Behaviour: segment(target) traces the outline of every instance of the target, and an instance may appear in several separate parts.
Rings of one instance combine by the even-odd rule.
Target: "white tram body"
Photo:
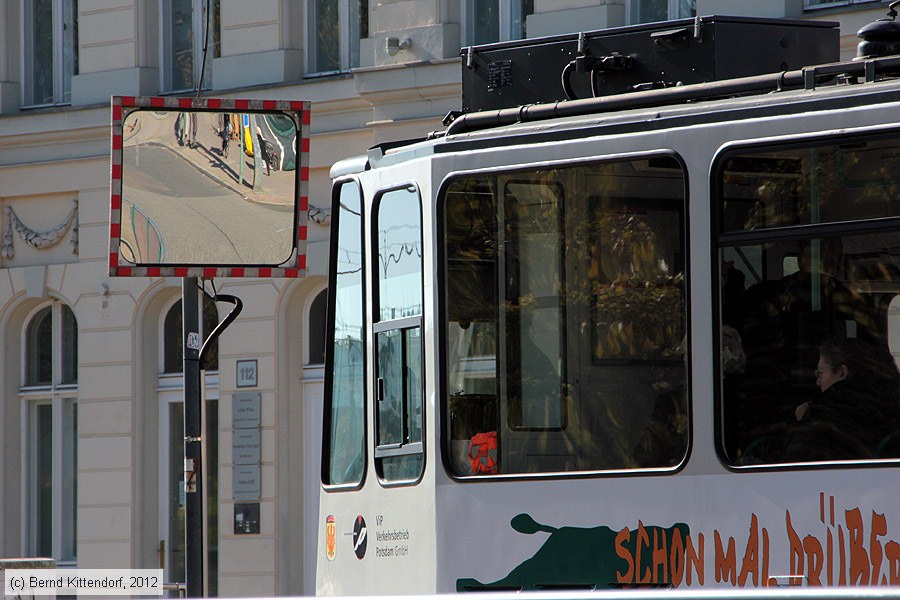
[[[492,126],[472,119],[430,139],[381,149],[335,166],[327,374],[316,593],[334,595],[630,588],[748,588],[779,584],[838,586],[900,586],[900,454],[893,448],[900,394],[895,358],[900,351],[900,104],[899,59],[879,58],[801,72],[803,84],[762,86],[755,92],[710,88],[707,99],[667,96],[652,105],[606,110],[602,100],[571,100],[569,117],[522,118]],[[852,356],[833,365],[821,359],[828,343],[850,349]],[[827,377],[842,380],[820,392]]]

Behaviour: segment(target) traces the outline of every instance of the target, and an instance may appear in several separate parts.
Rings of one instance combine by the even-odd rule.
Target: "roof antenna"
[[[900,0],[896,0],[893,2],[891,2],[887,16],[891,17],[891,20],[895,20],[898,14],[895,7],[900,4]]]

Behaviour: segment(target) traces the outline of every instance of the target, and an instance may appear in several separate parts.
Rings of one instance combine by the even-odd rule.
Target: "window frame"
[[[641,0],[629,0],[626,4],[626,24],[630,25],[634,25],[653,22],[654,21],[644,21],[640,20],[640,4]],[[680,15],[681,9],[680,4],[682,0],[662,0],[666,2],[667,15],[666,20],[673,20],[693,17],[690,15]],[[693,4],[693,12],[696,13],[696,0],[691,0]]]
[[[304,373],[317,374],[316,378],[322,379],[324,370],[325,358],[327,351],[327,336],[328,288],[323,286],[311,293],[305,311],[306,334],[304,342]],[[321,340],[323,344],[321,351],[322,361],[313,363],[314,350],[312,346],[313,342],[312,329],[314,316],[322,316],[322,327]],[[321,315],[314,314],[315,309],[321,309]],[[319,354],[319,349],[315,349],[315,353]],[[321,301],[325,306],[318,305]]]
[[[505,426],[515,432],[561,432],[568,428],[568,410],[571,400],[564,391],[568,375],[568,363],[562,363],[559,382],[559,397],[560,423],[555,426],[546,425],[542,426],[520,423],[516,425],[511,422],[513,404],[508,399],[519,398],[518,412],[523,413],[525,400],[522,394],[523,384],[523,371],[520,363],[522,356],[507,352],[512,346],[510,339],[521,341],[521,327],[514,329],[508,328],[500,342],[506,354],[505,372],[500,375],[506,380],[507,406],[508,413]],[[525,176],[529,171],[511,171],[502,175],[505,179],[501,188],[497,189],[499,196],[504,199],[504,224],[518,224],[503,241],[504,255],[501,260],[504,266],[506,287],[513,281],[518,289],[522,284],[521,253],[523,246],[519,228],[520,218],[517,212],[523,208],[517,200],[513,203],[508,202],[508,198],[517,196],[510,190],[510,185],[535,185],[535,180]],[[555,308],[558,312],[559,340],[559,350],[564,356],[568,353],[567,308],[566,299],[568,282],[565,248],[569,245],[566,208],[568,203],[566,192],[558,181],[544,187],[557,187],[557,203],[556,232],[558,241],[554,261],[562,291],[558,296]],[[525,311],[519,306],[519,314],[507,315],[503,320],[507,326],[514,321],[520,325]],[[518,373],[518,378],[513,378],[513,373]],[[517,415],[524,420],[524,414]],[[518,179],[515,175],[524,175]]]
[[[344,186],[350,184],[355,185],[359,201],[359,223],[358,238],[360,253],[360,327],[362,356],[361,361],[361,399],[362,455],[363,467],[359,480],[354,482],[330,483],[331,450],[332,438],[332,406],[334,398],[335,342],[336,327],[327,326],[325,340],[324,391],[323,405],[321,466],[320,479],[323,489],[327,492],[354,491],[362,489],[367,479],[369,459],[368,396],[369,388],[369,369],[367,352],[369,318],[367,313],[368,269],[365,254],[366,246],[365,197],[362,184],[357,177],[346,177],[334,180],[332,188],[332,222],[329,246],[329,257],[337,256],[340,241],[341,191]],[[326,324],[336,323],[336,305],[338,297],[337,268],[329,269],[327,289],[334,292],[327,295],[326,310]]]
[[[78,0],[51,0],[51,25],[52,33],[51,40],[35,40],[33,30],[35,2],[28,0],[20,0],[22,50],[20,60],[20,68],[22,85],[21,98],[22,109],[71,105],[71,92],[72,78],[78,74]],[[33,65],[34,49],[37,43],[49,43],[51,51],[52,71],[51,79],[52,97],[49,101],[36,100],[33,96],[34,77],[37,70]],[[73,45],[71,49],[73,61],[70,74],[66,63],[67,45],[65,16],[68,12],[67,7],[71,7],[74,18],[74,34],[72,38]]]
[[[839,134],[831,133],[798,134],[761,141],[729,142],[718,148],[711,161],[709,187],[710,192],[711,240],[710,257],[711,261],[712,319],[713,337],[712,341],[714,390],[713,397],[715,427],[714,440],[716,455],[723,467],[733,472],[783,471],[809,471],[825,469],[868,468],[881,467],[888,463],[897,463],[900,459],[888,458],[834,459],[814,462],[772,462],[760,464],[739,464],[727,457],[724,436],[724,421],[722,377],[722,346],[719,342],[722,331],[722,268],[720,254],[723,248],[777,241],[812,240],[870,233],[887,233],[900,230],[900,216],[792,225],[741,231],[723,231],[723,183],[724,167],[730,157],[742,153],[764,152],[768,150],[811,149],[826,146],[897,138],[900,128],[888,127]]]
[[[427,377],[425,366],[424,315],[425,311],[424,276],[424,207],[421,190],[415,181],[409,180],[378,190],[374,196],[369,222],[369,236],[371,264],[370,269],[371,278],[369,295],[371,310],[372,359],[373,363],[371,367],[373,408],[373,454],[379,481],[383,487],[392,487],[418,484],[424,476],[426,461],[426,429],[425,384]],[[389,319],[381,319],[381,301],[379,292],[381,283],[378,267],[379,253],[379,213],[384,196],[396,191],[407,191],[414,195],[418,202],[419,241],[423,254],[419,261],[419,290],[422,306],[420,314]],[[378,335],[397,330],[401,335],[401,342],[405,342],[407,332],[418,329],[420,344],[418,360],[420,377],[419,386],[421,397],[421,440],[406,442],[380,444],[378,367]],[[418,455],[422,457],[420,468],[416,477],[403,479],[388,479],[383,476],[380,459]],[[402,356],[403,382],[403,416],[408,417],[410,404],[405,385],[408,360],[404,343]],[[406,431],[406,418],[401,429]]]
[[[530,0],[495,0],[498,4],[498,29],[496,42],[502,42],[523,39],[527,39],[527,32],[525,22],[528,15],[534,13],[534,6],[532,1],[532,13],[526,13],[523,4]],[[475,34],[474,25],[477,17],[474,5],[475,0],[462,0],[460,6],[463,41],[462,46],[478,45],[492,42],[484,42],[475,40]],[[519,36],[515,30],[514,24],[518,21],[521,25],[522,30],[526,35]]]
[[[368,37],[369,7],[368,0],[333,0],[337,3],[338,13],[337,43],[338,61],[337,68],[319,68],[319,62],[320,58],[316,42],[319,23],[316,4],[317,0],[306,0],[306,41],[306,77],[317,77],[345,73],[360,66],[361,58],[361,40]],[[362,15],[352,9],[355,4],[364,4],[366,12],[365,19],[366,26],[364,31],[362,26],[363,20]]]
[[[206,0],[191,0],[191,27],[192,81],[189,88],[175,88],[173,84],[173,71],[171,67],[173,47],[172,28],[172,0],[160,0],[159,9],[159,43],[160,86],[161,94],[177,94],[196,91],[198,87],[203,90],[212,89],[212,59],[221,55],[221,48],[215,44],[216,36],[221,41],[221,11],[218,0],[214,0],[209,5],[212,12],[209,21],[210,26],[209,39],[207,58],[202,81],[198,86],[197,75],[203,67],[203,41],[207,35],[205,14],[207,5]],[[193,18],[200,13],[200,19]],[[199,44],[194,41],[199,40]]]
[[[39,407],[50,406],[51,444],[49,448],[51,476],[50,534],[51,554],[59,566],[73,566],[77,564],[77,449],[78,437],[77,412],[78,408],[77,351],[74,357],[75,378],[73,382],[63,382],[65,370],[63,364],[66,331],[63,327],[63,309],[68,310],[75,324],[74,341],[77,349],[77,320],[71,306],[57,299],[37,305],[26,317],[21,335],[21,369],[18,396],[22,406],[21,417],[25,438],[21,450],[21,471],[24,475],[21,510],[24,524],[22,543],[22,550],[25,555],[34,556],[43,554],[38,537],[40,516],[36,498],[39,494],[37,481],[39,444],[37,433]],[[49,306],[51,313],[51,378],[50,383],[28,384],[29,328]]]
[[[880,0],[827,0],[821,3],[813,3],[813,0],[803,0],[803,11],[813,11],[817,10],[851,5],[877,2]]]
[[[166,387],[163,381],[176,379],[179,381],[183,380],[183,347],[181,343],[183,312],[180,308],[174,313],[175,307],[181,305],[182,299],[180,295],[171,299],[164,307],[158,325],[158,371],[160,379],[160,387]],[[218,307],[214,301],[201,292],[198,302],[198,322],[201,328],[200,334],[205,341],[215,326],[209,318],[206,310],[201,311],[201,305],[204,309],[210,306],[216,308],[215,323],[219,322]],[[167,336],[167,321],[171,316],[178,319],[177,335],[174,340]],[[205,369],[207,379],[218,374],[218,339],[210,350],[215,350],[216,365],[212,368]],[[181,356],[175,362],[179,365],[178,370],[170,371],[166,369],[166,362],[177,357],[169,354],[171,352],[182,352]],[[174,385],[182,385],[181,382]],[[208,331],[207,326],[211,327]]]
[[[692,357],[693,337],[691,332],[692,280],[690,210],[690,176],[688,165],[682,155],[671,149],[629,152],[620,154],[545,161],[525,161],[498,167],[463,169],[451,171],[442,179],[436,198],[436,278],[438,291],[448,288],[448,272],[446,268],[446,233],[444,225],[446,217],[446,194],[453,182],[467,177],[482,176],[486,177],[509,176],[537,169],[575,168],[645,159],[670,158],[678,164],[682,178],[683,193],[681,210],[681,249],[684,253],[683,307],[685,352],[683,359],[687,424],[685,452],[680,462],[672,466],[664,466],[563,471],[547,471],[502,473],[490,475],[461,475],[454,471],[450,455],[450,388],[445,345],[448,337],[447,326],[449,315],[448,304],[443,292],[438,296],[436,335],[443,340],[440,355],[435,357],[438,401],[437,408],[443,421],[438,434],[439,453],[446,473],[453,480],[464,483],[492,480],[534,480],[548,477],[570,479],[631,476],[644,477],[675,475],[685,469],[691,459],[696,431],[693,423],[694,407]],[[564,210],[561,217],[564,221],[567,217]],[[498,395],[498,402],[506,401]],[[506,352],[498,348],[497,353]]]

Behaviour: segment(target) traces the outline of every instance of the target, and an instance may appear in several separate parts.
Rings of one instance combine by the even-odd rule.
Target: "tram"
[[[893,27],[894,5],[855,61],[837,62],[836,24],[713,17],[463,50],[463,112],[448,116],[447,129],[422,140],[383,145],[334,166],[328,342],[316,593],[333,595],[643,588],[760,588],[770,586],[900,586],[900,128],[900,57],[878,55],[899,45],[880,34]],[[745,65],[726,65],[740,45]]]

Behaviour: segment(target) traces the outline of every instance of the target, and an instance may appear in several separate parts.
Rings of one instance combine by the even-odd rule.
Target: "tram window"
[[[364,307],[361,192],[356,182],[345,182],[336,190],[333,211],[337,246],[335,272],[329,289],[334,290],[333,298],[329,295],[328,322],[334,324],[333,336],[327,349],[327,373],[323,463],[323,483],[330,485],[357,484],[361,482],[365,465],[365,366]]]
[[[507,222],[517,224],[510,228],[506,246],[507,288],[518,304],[516,311],[510,311],[506,329],[509,335],[507,366],[509,426],[515,429],[560,429],[564,427],[563,397],[564,315],[560,291],[563,280],[562,252],[564,247],[562,191],[558,184],[546,182],[511,181],[505,184],[504,195],[507,200]]]
[[[686,317],[683,286],[686,255],[684,232],[685,175],[679,163],[668,156],[647,159],[456,177],[447,184],[439,200],[442,233],[441,280],[445,342],[441,363],[446,384],[444,449],[454,474],[462,476],[676,467],[683,461],[689,441],[685,343]]]
[[[384,192],[376,201],[375,228],[375,251],[377,279],[376,323],[372,326],[375,339],[376,467],[380,477],[386,481],[417,480],[424,466],[423,441],[423,393],[421,332],[422,328],[422,260],[421,209],[419,195],[413,187]]]
[[[823,223],[833,223],[896,216],[900,216],[900,206],[896,199],[900,183],[900,153],[894,139],[871,139],[810,147],[760,151],[752,154],[734,153],[723,161],[720,230],[724,233]]]
[[[891,446],[892,435],[900,429],[900,377],[890,344],[890,334],[896,326],[889,306],[900,290],[900,221],[894,200],[900,191],[900,179],[890,175],[900,156],[900,144],[892,140],[855,140],[804,148],[794,147],[734,151],[720,163],[719,242],[722,287],[720,297],[720,398],[723,454],[730,463],[740,465],[900,457]]]

